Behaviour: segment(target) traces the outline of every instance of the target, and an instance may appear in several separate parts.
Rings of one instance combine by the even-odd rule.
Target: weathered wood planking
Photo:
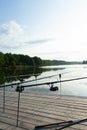
[[[29,130],[34,130],[34,127],[38,125],[42,125],[46,124],[55,123],[63,121],[67,121],[70,120],[87,118],[87,99],[85,98],[78,97],[64,96],[52,95],[48,95],[36,93],[21,93],[20,107],[19,120],[18,126],[21,128],[23,128]],[[17,122],[16,123],[17,115],[17,103],[18,93],[16,92],[12,92],[6,91],[5,94],[5,113],[3,113],[3,91],[0,91],[0,122],[2,122],[10,124],[11,127],[8,126],[8,130],[17,129],[19,129],[15,127]],[[76,125],[75,125],[69,128],[64,129],[66,130],[87,130],[87,122]]]

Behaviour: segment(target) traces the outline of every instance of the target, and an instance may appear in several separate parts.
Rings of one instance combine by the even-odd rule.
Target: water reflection
[[[5,82],[10,82],[20,80],[21,78],[26,79],[26,78],[30,78],[32,75],[37,74],[37,76],[41,74],[42,72],[42,68],[38,68],[32,67],[30,68],[16,69],[15,68],[11,69],[13,68],[8,69],[10,68],[5,68],[0,70],[0,76],[1,74],[0,79],[0,84],[3,84]]]
[[[60,67],[56,66],[58,67],[54,66],[48,67],[50,66],[46,67],[43,67],[43,71],[53,71],[62,70],[66,68],[64,67]]]
[[[21,81],[25,79],[28,79],[32,77],[33,75],[36,79],[38,77],[44,72],[54,71],[66,69],[63,67],[57,67],[53,66],[55,67],[39,67],[41,68],[32,67],[19,69],[15,68],[8,68],[0,69],[0,84],[2,84],[6,82],[9,82],[7,83],[14,81],[19,81],[17,80]]]

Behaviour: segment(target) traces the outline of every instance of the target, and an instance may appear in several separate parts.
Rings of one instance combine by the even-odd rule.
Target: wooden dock
[[[62,121],[66,121],[80,119],[87,118],[87,99],[85,98],[68,96],[64,96],[54,95],[50,94],[50,95],[35,93],[21,93],[19,113],[18,126],[17,128],[17,119],[18,93],[16,92],[5,91],[5,98],[3,101],[3,92],[4,91],[0,90],[0,130],[34,130],[35,126],[48,124],[53,123],[57,123]],[[63,130],[87,130],[87,122],[86,122],[75,125],[65,129]]]

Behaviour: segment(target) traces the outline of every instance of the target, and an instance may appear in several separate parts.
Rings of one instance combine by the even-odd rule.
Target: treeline
[[[43,60],[43,64],[46,65],[61,65],[66,64],[66,61],[58,60]]]
[[[43,60],[43,64],[46,65],[64,65],[77,64],[82,64],[82,62],[72,62],[61,60]]]
[[[82,64],[87,64],[87,60],[83,60]]]
[[[0,67],[10,67],[23,66],[41,66],[42,64],[42,62],[41,58],[37,57],[38,56],[32,57],[31,57],[27,55],[17,54],[13,54],[9,53],[3,54],[1,51],[0,53]]]
[[[39,57],[35,56],[33,57],[27,56],[29,55],[17,54],[13,54],[9,53],[3,54],[5,53],[0,52],[0,67],[11,67],[24,66],[28,66],[37,67],[41,66],[54,65],[60,65],[75,64],[82,64],[82,62],[69,62],[61,60],[43,60]],[[86,65],[87,61],[83,61],[84,65],[85,63]]]
[[[83,64],[87,64],[87,60],[85,60],[84,59]]]

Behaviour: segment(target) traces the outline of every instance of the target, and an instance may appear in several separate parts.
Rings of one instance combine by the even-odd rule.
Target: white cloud
[[[7,34],[9,34],[7,35],[12,34],[16,36],[23,33],[23,31],[20,25],[18,24],[14,21],[10,21],[9,23],[0,25],[0,33],[4,34],[2,33]]]
[[[6,48],[14,47],[18,47],[19,46],[22,41],[23,43],[23,36],[24,32],[22,27],[17,23],[14,21],[10,21],[9,23],[0,25],[0,46]]]
[[[14,21],[11,21],[5,24],[0,25],[0,47],[4,48],[4,50],[9,49],[16,49],[14,48],[18,49],[18,47],[19,47],[23,49],[22,47],[24,47],[34,44],[38,44],[47,42],[52,39],[43,38],[45,37],[42,38],[35,35],[31,36],[28,36],[25,31],[23,27],[18,24],[18,23]]]

